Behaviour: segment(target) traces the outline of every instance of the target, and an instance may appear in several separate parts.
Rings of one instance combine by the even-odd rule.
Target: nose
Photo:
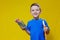
[[[35,9],[34,13],[37,13]]]

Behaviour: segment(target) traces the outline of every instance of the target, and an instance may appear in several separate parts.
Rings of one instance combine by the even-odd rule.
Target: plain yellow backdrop
[[[41,7],[42,12],[41,13],[40,18],[46,19],[46,21],[47,21],[50,28],[50,34],[46,36],[47,40],[60,40],[60,0],[0,0],[0,40],[30,40],[30,37],[26,32],[21,30],[19,26],[15,21],[18,17],[19,19],[24,21],[25,24],[27,24],[27,23],[31,18],[32,20],[32,15],[30,13],[30,5],[33,3],[38,3]]]

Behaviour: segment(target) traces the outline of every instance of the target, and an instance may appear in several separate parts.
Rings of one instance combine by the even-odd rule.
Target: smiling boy
[[[39,16],[41,13],[41,8],[40,7],[37,3],[33,3],[30,8],[30,11],[33,17],[33,19],[28,21],[27,26],[28,27],[20,27],[24,30],[29,34],[30,34],[30,40],[46,40],[45,37],[45,33],[48,34],[49,32],[49,28],[47,23],[45,19],[44,21],[41,17],[40,19]],[[17,20],[16,19],[17,24],[19,21],[21,24],[21,21]]]

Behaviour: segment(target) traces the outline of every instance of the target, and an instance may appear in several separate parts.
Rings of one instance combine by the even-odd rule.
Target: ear
[[[40,9],[40,14],[41,12],[41,7]]]

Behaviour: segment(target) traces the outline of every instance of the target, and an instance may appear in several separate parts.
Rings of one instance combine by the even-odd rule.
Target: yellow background
[[[47,35],[46,39],[47,37],[47,40],[60,40],[60,0],[0,0],[0,40],[29,40],[30,36],[24,31],[21,30],[19,26],[15,21],[18,17],[19,19],[24,21],[25,24],[27,24],[28,20],[32,19],[32,17],[30,13],[30,5],[33,3],[38,3],[41,7],[42,11],[40,17],[46,19],[47,23],[48,22],[50,29],[50,33],[51,34]]]

